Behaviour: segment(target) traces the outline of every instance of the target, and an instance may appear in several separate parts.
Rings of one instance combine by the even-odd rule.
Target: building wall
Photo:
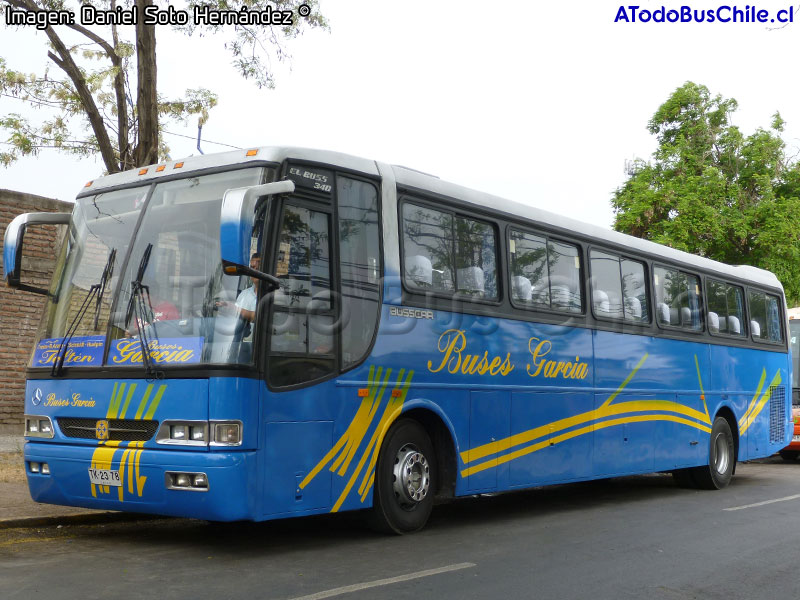
[[[25,371],[29,359],[44,303],[44,296],[7,287],[3,280],[0,284],[0,433],[21,433],[24,401]],[[25,236],[23,264],[23,282],[47,289],[55,263],[57,251],[63,236],[64,226],[36,226],[27,230]],[[28,194],[0,189],[0,240],[4,235],[6,227],[15,216],[28,212],[71,212],[74,204]],[[2,247],[0,247],[0,270],[2,270]]]

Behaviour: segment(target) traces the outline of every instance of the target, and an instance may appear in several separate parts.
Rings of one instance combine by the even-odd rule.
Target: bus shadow
[[[461,530],[496,526],[510,523],[544,519],[565,513],[675,498],[693,492],[676,486],[670,474],[649,474],[558,485],[494,494],[485,494],[452,500],[435,506],[431,518],[423,531],[411,536],[389,536],[373,532],[366,525],[363,512],[321,515],[273,521],[221,523],[187,519],[153,518],[73,528],[72,533],[81,538],[113,538],[114,542],[134,545],[149,544],[164,547],[191,547],[203,553],[241,557],[296,554],[310,550],[345,549],[356,544],[377,550],[388,545],[402,545],[418,536],[437,536]]]

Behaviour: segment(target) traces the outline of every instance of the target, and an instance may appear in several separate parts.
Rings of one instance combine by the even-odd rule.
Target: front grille
[[[115,441],[147,441],[154,436],[158,428],[158,421],[150,420],[116,419],[108,419],[108,440]],[[57,423],[62,433],[68,438],[97,439],[96,432],[98,419],[82,418],[58,418]]]
[[[770,389],[770,442],[784,442],[786,414],[785,386],[772,386]]]

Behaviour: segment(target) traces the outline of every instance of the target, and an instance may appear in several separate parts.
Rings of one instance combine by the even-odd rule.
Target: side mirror
[[[264,196],[289,193],[293,192],[295,188],[294,182],[287,180],[254,186],[230,189],[225,192],[222,203],[220,218],[220,248],[223,264],[230,265],[239,269],[249,269],[249,263],[257,198]]]
[[[47,290],[40,288],[26,285],[21,283],[21,272],[24,236],[28,227],[34,225],[68,225],[71,218],[71,213],[27,213],[15,217],[10,223],[6,229],[4,237],[3,257],[4,267],[4,277],[8,286],[10,287],[47,295]]]

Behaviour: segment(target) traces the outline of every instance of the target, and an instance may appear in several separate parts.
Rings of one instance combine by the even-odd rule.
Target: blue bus
[[[31,495],[38,502],[225,521],[270,519],[362,509],[376,528],[401,534],[424,527],[435,500],[639,473],[672,472],[679,485],[711,489],[727,487],[738,461],[770,456],[791,441],[791,368],[783,287],[772,273],[752,267],[727,265],[448,183],[415,170],[332,152],[292,148],[258,148],[163,163],[90,181],[77,197],[72,215],[21,214],[7,229],[4,244],[5,278],[10,285],[30,289],[21,270],[25,230],[45,223],[67,225],[44,310],[27,373],[24,458]]]

